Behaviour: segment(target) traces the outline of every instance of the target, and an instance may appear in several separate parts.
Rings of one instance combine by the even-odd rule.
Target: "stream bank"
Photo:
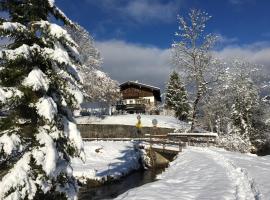
[[[79,192],[79,200],[90,200],[109,199],[113,199],[127,191],[133,188],[138,187],[145,184],[156,181],[157,175],[163,172],[168,166],[170,161],[173,161],[174,157],[164,157],[159,153],[143,149],[143,146],[136,146],[135,151],[139,151],[140,157],[139,161],[140,165],[140,169],[134,170],[127,174],[116,179],[113,177],[107,177],[103,179],[99,180],[92,180],[88,179],[85,184],[82,185]]]

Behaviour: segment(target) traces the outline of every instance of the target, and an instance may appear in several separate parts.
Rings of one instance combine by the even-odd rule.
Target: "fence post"
[[[180,138],[179,141],[179,152],[182,152],[182,146]]]
[[[165,150],[165,141],[163,139],[163,153]]]

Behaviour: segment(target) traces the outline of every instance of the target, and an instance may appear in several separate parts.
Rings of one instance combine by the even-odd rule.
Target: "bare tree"
[[[208,14],[199,10],[192,9],[188,15],[188,19],[178,16],[179,24],[179,32],[176,33],[176,36],[181,39],[177,42],[174,42],[172,46],[172,57],[173,63],[183,76],[192,89],[192,97],[193,103],[191,121],[192,119],[191,127],[191,131],[193,131],[195,127],[195,123],[197,116],[198,106],[202,99],[206,94],[208,90],[208,85],[214,82],[218,79],[219,69],[219,64],[218,60],[213,58],[211,51],[217,40],[217,36],[210,34],[204,34],[207,21],[211,18]]]
[[[80,59],[83,64],[79,70],[80,74],[83,78],[84,82],[83,83],[84,88],[86,97],[91,101],[101,101],[106,102],[109,104],[113,103],[120,98],[119,86],[118,82],[110,78],[108,74],[101,71],[102,59],[100,53],[95,46],[93,37],[89,33],[89,32],[79,25],[77,23],[75,27],[67,26],[66,27],[67,30],[75,41],[76,41],[79,47],[78,49],[80,54]]]

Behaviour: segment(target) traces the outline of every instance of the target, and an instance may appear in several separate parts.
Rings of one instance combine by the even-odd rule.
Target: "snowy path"
[[[216,163],[225,168],[225,171],[231,182],[231,183],[235,189],[235,199],[261,199],[261,194],[255,182],[252,178],[249,177],[248,172],[244,169],[240,167],[236,167],[238,166],[231,160],[225,157],[221,154],[215,151],[213,151],[208,149],[204,151],[206,152],[208,156],[212,158]]]
[[[141,200],[162,199],[179,199],[183,200],[198,199],[203,199],[208,200],[212,199],[227,200],[251,200],[270,199],[270,156],[264,157],[259,157],[250,155],[234,153],[214,148],[189,148],[180,154],[176,160],[172,162],[170,167],[160,176],[158,181],[133,189],[121,195],[117,199]]]

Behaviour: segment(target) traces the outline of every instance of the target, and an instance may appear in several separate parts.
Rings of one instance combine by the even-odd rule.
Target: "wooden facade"
[[[160,91],[160,89],[156,87],[136,82],[130,81],[129,81],[120,85],[120,89],[122,96],[121,107],[119,104],[118,108],[126,111],[130,113],[144,113],[151,109],[154,110],[157,105],[157,104],[161,102]]]
[[[153,92],[148,90],[135,88],[133,87],[129,87],[131,88],[126,88],[121,91],[122,95],[124,99],[132,99],[136,98],[143,97],[153,96]]]

